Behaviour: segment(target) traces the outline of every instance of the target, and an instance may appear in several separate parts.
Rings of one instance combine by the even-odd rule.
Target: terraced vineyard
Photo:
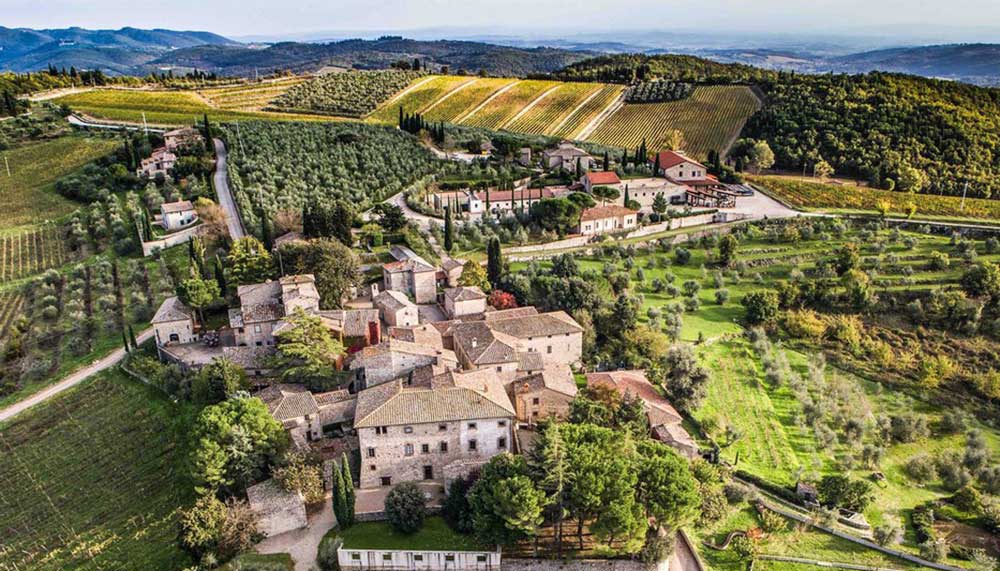
[[[737,136],[748,118],[760,108],[760,102],[747,86],[702,86],[697,88],[692,96],[684,100],[664,103],[642,104],[626,104],[600,124],[586,140],[607,145],[635,147],[645,139],[649,148],[658,148],[667,140],[673,130],[679,130],[683,136],[683,147],[692,157],[705,157],[710,150],[725,150]]]
[[[8,291],[0,293],[0,343],[5,337],[8,329],[15,319],[20,315],[25,303],[25,299],[23,295],[20,291]]]
[[[395,97],[369,115],[368,119],[373,122],[393,124],[397,122],[400,106],[408,113],[423,111],[429,106],[463,84],[471,82],[474,78],[459,76],[438,76],[431,79],[420,79],[412,83],[408,89]]]
[[[619,85],[603,85],[598,92],[582,102],[560,125],[556,125],[547,135],[569,139],[576,138],[583,129],[619,97],[624,88]]]
[[[587,83],[565,83],[539,101],[527,112],[505,127],[509,130],[523,133],[540,135],[546,133],[563,122],[576,108],[579,104],[602,89],[601,84]]]
[[[44,227],[8,235],[0,236],[0,284],[39,273],[47,269],[60,266],[72,260],[73,254],[68,251],[57,227],[49,225]]]
[[[488,105],[472,115],[465,117],[460,123],[470,126],[496,130],[505,127],[506,123],[537,99],[551,90],[560,86],[559,82],[551,81],[529,80],[520,82],[497,97]]]
[[[431,104],[423,113],[425,119],[432,121],[459,122],[489,100],[491,96],[503,89],[514,84],[518,80],[507,78],[479,78],[469,84],[457,89]]]
[[[204,89],[197,92],[213,106],[227,111],[260,111],[291,88],[304,82],[305,78],[293,77],[255,83],[249,83],[232,86]]]
[[[215,122],[252,119],[329,121],[334,118],[311,115],[254,111],[236,111],[214,106],[196,92],[190,91],[166,91],[101,89],[67,95],[53,100],[55,103],[67,105],[73,109],[99,119],[137,123],[142,123],[144,113],[146,121],[151,124],[168,126],[189,125],[207,113]]]

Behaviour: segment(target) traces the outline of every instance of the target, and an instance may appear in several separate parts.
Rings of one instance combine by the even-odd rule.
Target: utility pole
[[[960,212],[964,212],[964,205],[967,193],[968,185],[968,181],[966,181],[964,186],[963,188],[963,192],[962,199],[960,205]]]

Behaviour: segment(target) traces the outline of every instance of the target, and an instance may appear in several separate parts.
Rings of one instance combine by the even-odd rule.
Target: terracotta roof
[[[432,324],[426,324],[413,327],[391,327],[389,331],[389,336],[399,340],[418,344],[429,347],[439,348],[443,348],[443,344],[441,332]]]
[[[258,397],[267,405],[269,411],[275,419],[281,422],[317,413],[319,409],[316,401],[311,392],[301,385],[279,384],[269,386],[258,393]]]
[[[601,171],[599,172],[590,172],[585,175],[592,185],[601,185],[620,184],[621,181],[616,173],[612,171]]]
[[[172,296],[165,299],[150,322],[154,324],[159,323],[187,320],[193,319],[193,310],[181,301],[176,296]]]
[[[235,346],[233,347],[222,347],[222,353],[225,358],[246,369],[265,369],[269,366],[267,361],[275,352],[274,347],[260,346]]]
[[[662,151],[655,155],[653,161],[655,161],[657,155],[659,158],[659,164],[661,169],[668,169],[683,163],[689,163],[703,168],[707,168],[697,161],[688,157],[682,153],[668,150],[666,151]]]
[[[367,359],[388,353],[397,353],[438,357],[448,360],[454,361],[457,359],[452,351],[444,349],[424,346],[419,344],[406,341],[396,338],[390,337],[375,345],[366,347],[354,354],[351,362],[352,366],[358,362],[362,362]]]
[[[581,215],[581,221],[598,220],[610,218],[620,218],[629,215],[634,215],[637,211],[616,205],[605,205],[589,208],[583,211]]]
[[[438,388],[411,388],[402,386],[402,381],[393,381],[359,392],[356,411],[355,428],[409,424],[414,424],[496,418],[508,418],[514,416],[513,407],[503,391],[494,389],[487,393],[462,386]]]
[[[622,395],[629,394],[639,397],[643,401],[650,423],[653,427],[663,424],[677,424],[682,422],[682,417],[665,397],[646,378],[644,371],[638,370],[624,371],[590,373],[586,375],[587,385],[603,386],[616,389]]]
[[[562,311],[501,319],[489,319],[489,327],[495,331],[517,338],[531,338],[552,335],[557,335],[581,332],[582,328],[566,313]]]
[[[369,332],[369,323],[379,323],[379,313],[377,309],[349,309],[347,310],[322,310],[317,313],[329,328],[339,331],[346,337],[351,338],[367,337]]]
[[[446,297],[454,302],[458,302],[480,300],[485,300],[487,297],[485,293],[478,287],[474,286],[466,286],[464,287],[459,287],[446,289],[444,293]]]
[[[543,156],[559,156],[563,158],[589,157],[589,154],[585,151],[575,146],[571,143],[567,141],[563,141],[558,144],[556,148],[543,151]]]
[[[663,424],[653,427],[653,433],[660,441],[670,444],[678,444],[697,449],[697,445],[688,432],[683,427],[679,422],[675,424]]]
[[[166,137],[192,136],[194,135],[201,136],[201,132],[193,127],[182,127],[176,129],[165,132],[163,136]]]
[[[514,200],[518,201],[522,199],[522,194],[524,200],[534,200],[554,197],[552,190],[547,188],[538,189],[490,191],[489,198],[491,202],[501,201],[501,202]],[[486,198],[486,191],[480,191],[475,193],[477,199],[485,202]]]
[[[456,350],[460,348],[471,362],[477,365],[484,365],[513,362],[517,360],[516,339],[508,335],[494,331],[487,322],[474,322],[456,323],[453,328],[453,334]]]
[[[194,208],[191,202],[186,200],[174,202],[166,203],[161,204],[161,212],[165,214],[189,211],[194,210]]]
[[[568,365],[551,365],[542,370],[519,378],[514,383],[514,390],[518,393],[536,391],[544,388],[571,397],[576,397],[578,390],[572,371]]]

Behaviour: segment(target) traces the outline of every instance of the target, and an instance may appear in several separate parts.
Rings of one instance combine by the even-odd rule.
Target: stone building
[[[458,287],[461,274],[464,268],[465,260],[449,258],[451,257],[448,257],[441,260],[441,271],[443,272],[444,276],[445,287],[453,288],[454,287]]]
[[[142,177],[154,178],[158,175],[166,176],[175,166],[177,159],[176,155],[165,148],[161,147],[153,150],[149,158],[142,159],[136,174]]]
[[[418,325],[418,308],[402,292],[391,290],[386,290],[381,292],[374,298],[374,302],[379,311],[380,317],[387,325],[397,327],[410,327]]]
[[[518,366],[518,353],[538,353],[546,365],[554,364],[575,365],[581,362],[583,329],[567,313],[560,311],[540,314],[521,311],[485,313],[483,321],[459,322],[451,326],[455,353],[464,369],[488,367],[498,372],[516,371]]]
[[[580,181],[587,193],[592,193],[594,187],[599,186],[607,186],[622,191],[624,186],[616,173],[612,171],[602,171],[598,172],[590,172],[583,176]]]
[[[247,495],[250,508],[258,517],[257,530],[268,537],[303,528],[308,524],[303,496],[297,492],[287,492],[276,480],[270,479],[247,488]]]
[[[444,293],[444,308],[446,316],[451,319],[465,316],[478,315],[485,313],[487,304],[487,295],[478,287],[473,286],[471,287],[459,287],[446,289]]]
[[[193,205],[190,201],[184,200],[175,202],[163,203],[160,208],[161,212],[161,224],[163,228],[169,231],[181,229],[193,223],[197,220],[197,214]]]
[[[201,133],[198,129],[191,127],[184,127],[168,131],[163,135],[166,150],[174,151],[195,146],[203,142],[203,138]]]
[[[650,163],[651,166],[659,165],[659,171],[655,174],[675,181],[686,182],[704,180],[708,177],[707,167],[696,161],[686,156],[683,152],[666,150],[659,152]]]
[[[440,372],[458,367],[458,361],[453,351],[437,347],[423,345],[389,337],[380,344],[364,348],[350,357],[347,363],[349,369],[355,372],[355,386],[360,390],[407,376],[419,367],[430,366],[434,367]]]
[[[535,424],[542,419],[553,418],[563,420],[568,417],[570,404],[578,392],[572,371],[567,365],[552,365],[539,371],[530,371],[511,382],[509,387],[518,422],[528,424]]]
[[[425,381],[408,385],[402,380],[392,381],[358,392],[354,427],[358,434],[361,457],[361,488],[388,486],[407,481],[437,480],[462,476],[486,462],[495,455],[512,449],[514,409],[499,379],[489,371],[459,372],[450,371],[434,376]]]
[[[383,274],[384,290],[398,291],[412,297],[417,304],[433,303],[436,299],[437,287],[437,269],[421,258],[417,257],[391,262],[383,265]]]
[[[575,172],[578,164],[582,170],[588,170],[592,167],[593,159],[590,154],[568,141],[562,141],[554,148],[543,151],[542,156],[542,163],[543,167],[550,170],[563,169],[568,171]]]
[[[197,341],[196,323],[194,311],[175,296],[171,296],[165,299],[150,322],[154,329],[157,347],[163,347],[169,345],[192,343]]]

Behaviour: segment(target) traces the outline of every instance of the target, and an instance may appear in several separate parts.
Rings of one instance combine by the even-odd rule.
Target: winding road
[[[227,168],[228,152],[222,140],[214,137],[213,141],[217,158],[216,167],[213,179],[220,205],[226,213],[227,224],[230,235],[234,240],[244,237],[246,233],[231,191],[228,182],[228,173]]]

